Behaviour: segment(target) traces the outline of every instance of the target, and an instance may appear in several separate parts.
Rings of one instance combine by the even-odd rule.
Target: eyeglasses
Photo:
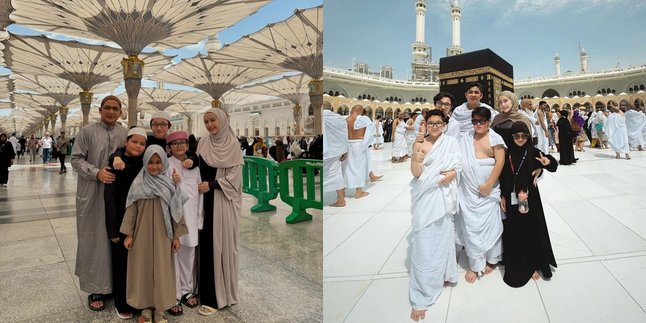
[[[185,146],[189,143],[181,141],[183,142],[174,142],[170,143],[171,146],[176,147]]]
[[[483,125],[489,121],[490,120],[484,119],[472,119],[471,121],[472,125],[478,125],[476,124]]]
[[[451,103],[441,102],[442,101],[437,101],[435,104],[436,106],[451,107],[452,105]]]
[[[166,127],[170,125],[167,123],[153,123],[152,122],[151,127],[163,127],[161,128]]]
[[[518,139],[523,139],[525,140],[529,138],[529,135],[524,133],[516,133],[512,135],[513,139],[517,140]]]
[[[428,125],[428,126],[432,128],[440,128],[444,126],[446,124],[443,122],[431,122],[426,124]]]

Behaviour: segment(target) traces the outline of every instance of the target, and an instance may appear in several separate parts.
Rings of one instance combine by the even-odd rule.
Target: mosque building
[[[432,47],[425,42],[424,26],[427,7],[425,0],[415,0],[416,21],[415,30],[415,42],[411,44],[412,50],[411,75],[409,80],[401,80],[393,79],[393,67],[381,65],[378,72],[372,72],[367,64],[359,62],[355,63],[353,69],[349,70],[328,66],[324,67],[325,80],[324,85],[325,99],[331,103],[334,111],[344,115],[348,114],[351,106],[362,104],[371,118],[381,115],[391,118],[396,111],[412,112],[431,106],[433,96],[439,92],[439,64],[432,61]],[[519,97],[532,99],[535,105],[544,100],[555,110],[580,107],[602,109],[610,102],[626,107],[630,105],[644,106],[646,95],[646,65],[591,73],[588,66],[589,56],[585,49],[579,44],[580,69],[578,73],[570,71],[561,74],[560,56],[557,52],[554,57],[555,75],[546,77],[514,81],[514,91]],[[452,0],[451,5],[452,39],[451,47],[446,49],[446,57],[464,53],[460,43],[460,30],[461,8],[457,0]]]

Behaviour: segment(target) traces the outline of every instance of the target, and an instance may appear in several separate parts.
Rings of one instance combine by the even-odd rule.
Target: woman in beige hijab
[[[531,130],[531,124],[528,118],[523,114],[518,112],[519,103],[517,97],[513,92],[507,91],[502,91],[498,97],[498,101],[499,114],[494,117],[490,127],[492,129],[502,137],[507,147],[510,147],[515,144],[512,138],[513,131],[510,129],[515,121],[523,121]]]
[[[204,193],[204,220],[203,229],[199,234],[199,253],[198,290],[202,306],[198,311],[201,315],[210,316],[218,309],[238,303],[239,247],[239,222],[241,214],[242,180],[241,176],[243,163],[242,155],[238,141],[228,123],[228,118],[223,110],[211,108],[204,115],[204,124],[209,133],[207,137],[201,139],[196,150],[200,160],[200,171],[203,182],[198,185],[199,193]]]

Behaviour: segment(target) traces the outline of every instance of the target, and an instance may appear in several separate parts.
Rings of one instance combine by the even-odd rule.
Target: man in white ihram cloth
[[[610,147],[616,154],[615,158],[619,159],[621,153],[625,153],[626,159],[631,159],[628,138],[628,134],[626,124],[626,119],[623,112],[619,107],[615,107],[610,101],[607,105],[612,112],[608,117],[606,125],[606,132],[608,139],[608,143]]]
[[[98,311],[105,309],[104,295],[112,293],[111,249],[105,222],[105,213],[104,190],[105,185],[113,182],[115,178],[113,174],[108,171],[108,158],[116,149],[125,146],[128,129],[116,123],[121,114],[121,103],[116,96],[106,96],[102,101],[99,110],[101,117],[100,121],[83,127],[76,136],[75,142],[72,153],[71,163],[74,169],[78,173],[76,207],[76,218],[78,245],[76,259],[75,274],[79,277],[80,289],[85,292],[89,293],[88,302],[91,310]]]
[[[628,135],[629,145],[634,147],[641,151],[646,147],[646,116],[638,107],[634,107],[629,110],[625,112],[626,126]]]
[[[345,187],[342,169],[342,160],[345,159],[348,149],[348,137],[346,121],[344,117],[331,111],[332,108],[329,102],[324,101],[323,106],[323,148],[324,182],[323,186],[325,191],[328,192],[333,190],[337,192],[337,198],[336,203],[329,205],[333,207],[341,207],[345,206]]]
[[[368,176],[368,165],[366,161],[368,148],[364,141],[364,135],[367,128],[354,129],[354,124],[357,119],[363,113],[363,107],[358,104],[351,108],[351,113],[346,120],[346,124],[348,132],[348,139],[349,146],[347,158],[343,162],[343,168],[345,179],[345,187],[356,190],[355,197],[357,199],[367,196],[369,193],[363,191],[363,187],[366,185]]]
[[[412,307],[411,318],[416,321],[424,318],[424,312],[438,300],[445,282],[457,283],[454,216],[458,208],[458,177],[460,170],[460,158],[458,141],[453,137],[442,134],[442,127],[428,129],[430,133],[422,143],[415,143],[414,154],[411,163],[411,171],[414,177],[411,182],[412,237],[410,271],[409,298]],[[430,123],[442,122],[443,117],[437,111],[431,112]]]
[[[407,146],[405,137],[406,125],[403,119],[404,112],[399,111],[396,116],[396,117],[391,126],[392,128],[391,143],[392,141],[392,150],[391,154],[393,162],[400,162],[404,160],[407,155]]]
[[[491,111],[492,118],[499,113],[490,106],[485,103],[480,102],[483,96],[482,87],[479,83],[473,82],[468,84],[465,90],[465,98],[468,100],[454,109],[450,119],[458,122],[460,126],[460,134],[463,135],[472,130],[471,117],[472,110],[478,107],[483,106],[487,108]]]
[[[456,217],[457,244],[464,246],[469,260],[469,268],[465,275],[465,280],[470,283],[475,282],[478,273],[483,272],[488,275],[493,270],[493,266],[501,260],[502,252],[501,236],[503,231],[502,212],[499,203],[501,199],[498,178],[504,166],[505,150],[506,146],[501,136],[489,129],[491,115],[490,110],[485,107],[478,107],[472,111],[473,129],[460,138],[460,147],[462,163],[459,186],[460,194],[459,202],[460,208],[459,213]]]
[[[354,123],[354,130],[365,128],[364,137],[364,145],[366,148],[366,156],[365,161],[367,165],[366,168],[368,172],[368,177],[371,183],[379,180],[384,176],[382,175],[376,176],[372,170],[370,146],[374,144],[376,140],[374,136],[377,130],[375,124],[371,121],[369,117],[362,115],[357,117]]]

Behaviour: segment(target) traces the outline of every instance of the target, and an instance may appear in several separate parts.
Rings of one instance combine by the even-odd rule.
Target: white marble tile
[[[646,256],[639,257],[634,257],[615,259],[602,262],[611,273],[642,308],[646,312],[646,284],[641,274],[646,270]]]
[[[550,203],[563,219],[568,223],[587,246],[597,255],[637,251],[646,249],[646,240],[636,234],[624,225],[609,215],[592,203],[584,200],[578,201],[553,201]]]
[[[550,203],[543,201],[543,207],[551,243],[556,260],[571,258],[577,258],[593,256],[592,252],[579,237],[576,233],[558,214],[551,206]]]
[[[473,284],[467,283],[461,275],[458,282],[453,288],[448,314],[446,322],[450,323],[473,322],[549,322],[535,283],[531,281],[521,288],[513,288],[506,285],[502,280],[502,273],[498,267],[494,272],[479,279]]]
[[[643,310],[601,263],[595,262],[563,265],[559,267],[551,281],[538,281],[540,293],[551,322],[585,323],[592,322],[646,322],[646,314]]]
[[[393,252],[383,266],[379,272],[380,275],[386,274],[399,273],[404,273],[408,274],[410,266],[410,245],[412,237],[411,234],[411,227],[402,237],[399,243]]]
[[[361,281],[331,282],[327,282],[323,284],[323,314],[324,322],[336,323],[337,322],[343,322],[370,284],[371,280],[363,280]]]
[[[594,175],[585,174],[587,175],[560,176],[559,175],[559,180],[563,183],[568,187],[577,191],[577,193],[584,197],[589,198],[603,196],[611,196],[616,194],[616,193],[592,181],[589,177]]]
[[[326,255],[330,252],[369,220],[376,215],[375,214],[369,213],[360,213],[350,214],[342,213],[330,218],[323,223],[323,254]]]
[[[409,301],[408,293],[409,287],[409,278],[397,278],[395,279],[382,279],[373,281],[347,318],[345,323],[362,322],[413,322],[410,318],[411,307]],[[445,322],[447,310],[451,296],[451,287],[446,287],[437,302],[426,313],[426,319],[422,322]]]
[[[376,274],[398,244],[410,225],[410,213],[380,213],[369,221],[347,239],[332,252],[324,257],[324,276],[344,276]]]

